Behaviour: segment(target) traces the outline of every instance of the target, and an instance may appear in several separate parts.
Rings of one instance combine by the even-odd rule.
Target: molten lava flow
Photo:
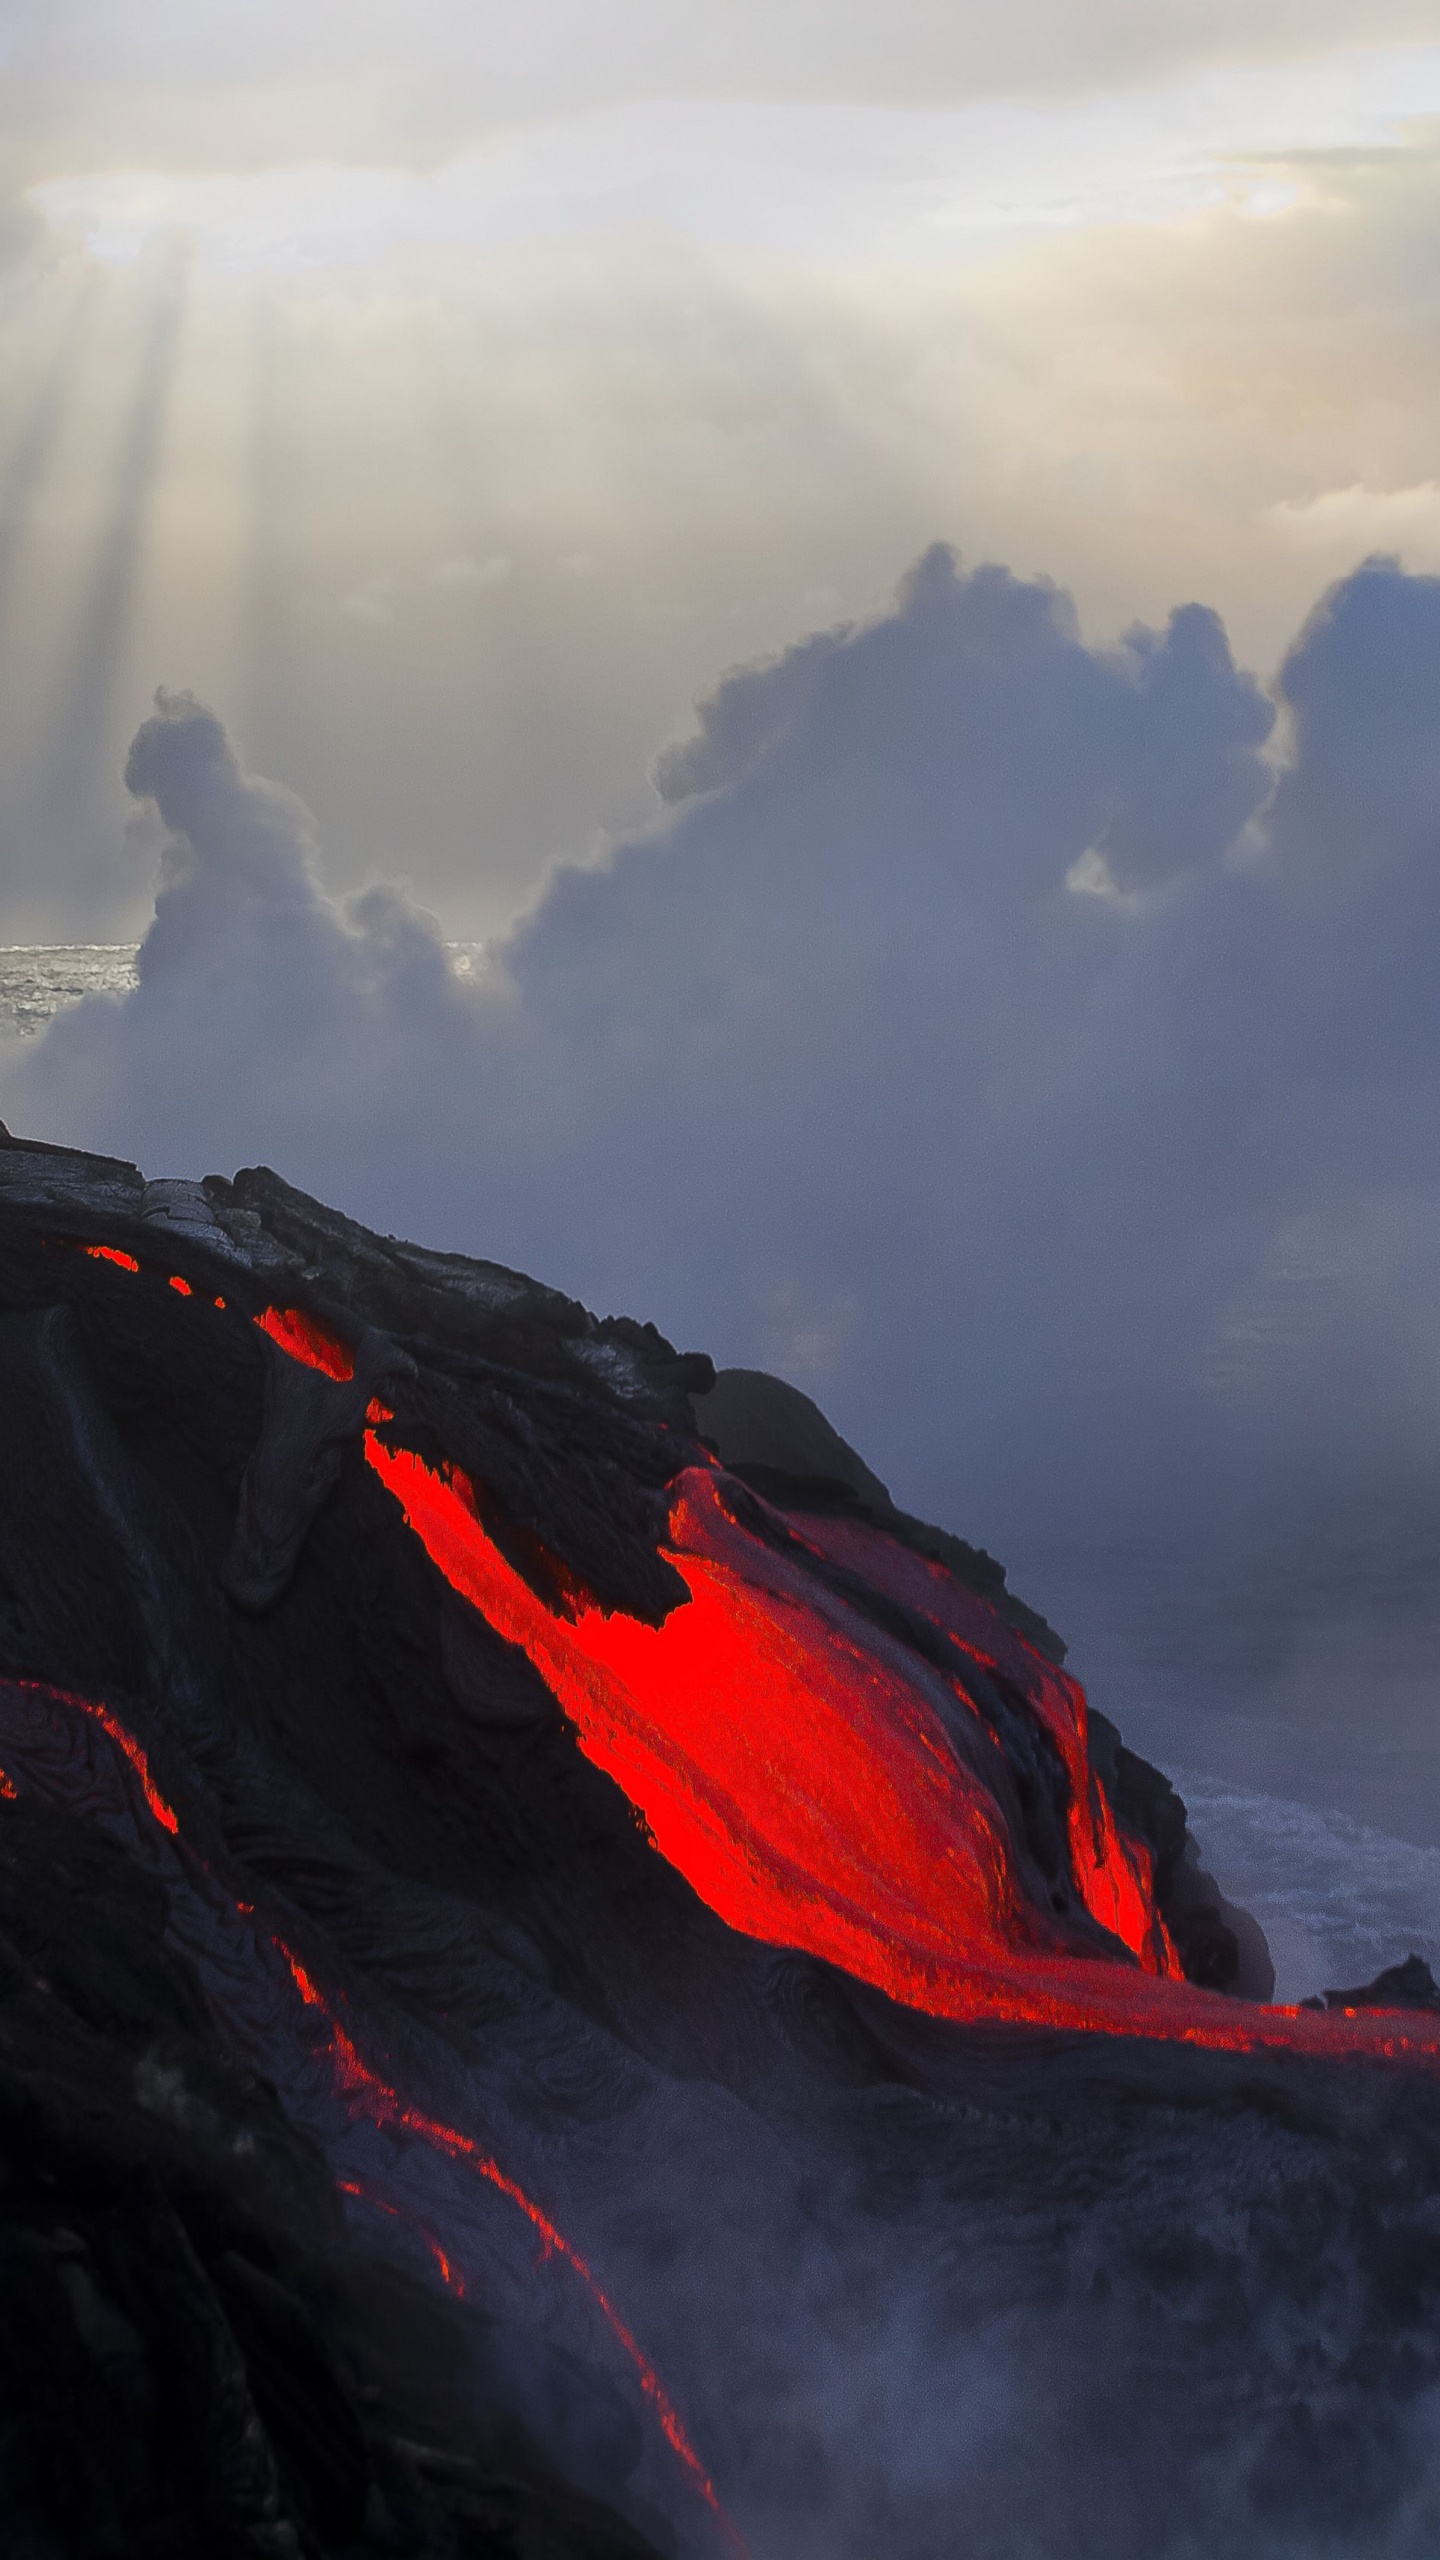
[[[371,1434],[367,1452],[444,1572],[504,1636],[525,1648],[576,1723],[588,1754],[617,1777],[643,1813],[656,1843],[730,1924],[779,1943],[810,1944],[823,1911],[827,1955],[874,1980],[883,1943],[886,1985],[924,2005],[930,1970],[950,1960],[958,1942],[999,1946],[1025,1922],[1011,1892],[1008,1847],[996,1809],[979,1783],[957,1764],[935,1712],[895,1668],[820,1614],[806,1593],[778,1596],[744,1579],[725,1557],[697,1552],[706,1523],[728,1529],[708,1477],[687,1478],[672,1523],[691,1600],[655,1628],[572,1601],[574,1616],[554,1614],[485,1534],[464,1478],[441,1479],[408,1453],[392,1454]],[[1036,1914],[1038,1932],[1058,1944],[1057,1931]]]
[[[278,1346],[295,1359],[341,1383],[348,1383],[354,1376],[354,1361],[347,1347],[330,1330],[299,1309],[281,1309],[272,1305],[254,1320]],[[367,1408],[366,1420],[374,1427],[394,1421],[393,1409],[373,1397]]]
[[[1263,2046],[1426,2057],[1440,2053],[1440,2027],[1410,2012],[1318,2013],[1235,2003],[1187,1985],[1157,1909],[1149,1851],[1123,1832],[1090,1761],[1084,1695],[940,1564],[907,1550],[874,1524],[824,1515],[803,1524],[809,1546],[930,1618],[956,1649],[951,1700],[981,1722],[966,1666],[1014,1681],[1056,1745],[1068,1776],[1071,1865],[1085,1907],[1138,1961],[1136,1970],[1094,1959],[1020,1889],[1011,1840],[998,1806],[950,1739],[919,1665],[815,1580],[735,1525],[717,1497],[722,1472],[709,1463],[689,1468],[674,1490],[671,1556],[691,1596],[657,1628],[600,1610],[557,1569],[549,1606],[484,1531],[469,1484],[377,1438],[391,1410],[371,1399],[366,1454],[450,1582],[533,1661],[574,1722],[584,1751],[625,1789],[660,1849],[730,1926],[823,1957],[908,2004],[956,2020],[996,2020],[1160,2037],[1238,2051]],[[348,1346],[303,1310],[268,1307],[255,1322],[290,1356],[343,1383],[355,1375]],[[134,1761],[155,1818],[174,1832],[176,1818],[152,1785],[143,1753],[108,1711],[76,1698]],[[133,1272],[140,1264],[116,1247],[82,1248]]]
[[[254,1321],[279,1347],[295,1359],[337,1381],[348,1382],[354,1377],[354,1361],[348,1349],[328,1328],[302,1311],[294,1308],[282,1309],[271,1305]]]
[[[1000,1810],[956,1755],[918,1669],[817,1581],[738,1527],[722,1509],[712,1472],[690,1469],[674,1488],[669,1554],[691,1594],[657,1629],[575,1598],[548,1607],[485,1531],[468,1483],[369,1433],[366,1452],[442,1572],[500,1633],[526,1651],[574,1723],[585,1753],[623,1787],[661,1850],[723,1919],[752,1936],[828,1959],[898,2000],[938,2016],[1155,2037],[1234,2051],[1270,2046],[1332,2054],[1440,2057],[1440,2021],[1405,2011],[1350,2018],[1234,2002],[1161,1972],[1093,1957],[1020,1893]],[[1095,1869],[1119,1865],[1112,1815],[1093,1832]],[[1053,1711],[1071,1719],[1071,1751],[1082,1737],[1074,1683]],[[1144,1896],[1150,1878],[1128,1858],[1120,1870]]]
[[[540,2235],[547,2253],[559,2255],[581,2280],[635,2370],[664,2434],[708,2506],[734,2536],[714,2489],[655,2370],[587,2264],[540,2207],[471,2138],[405,2102],[389,2084],[367,2066],[310,1975],[291,1950],[278,1939],[274,1942],[288,1965],[303,2001],[322,2016],[329,2031],[336,2084],[349,2100],[359,2103],[379,2129],[403,2128],[452,2160],[461,2161],[515,2205]]]
[[[1069,1781],[1069,1843],[1076,1884],[1089,1913],[1134,1952],[1148,1971],[1183,1980],[1182,1965],[1154,1900],[1153,1860],[1147,1845],[1124,1835],[1104,1788],[1090,1764],[1087,1702],[1083,1688],[1052,1664],[940,1562],[916,1553],[868,1522],[840,1515],[812,1515],[790,1523],[815,1552],[857,1574],[876,1589],[929,1619],[954,1645],[961,1689],[968,1663],[1017,1687],[1057,1748]]]
[[[153,1265],[143,1266],[137,1257],[116,1247],[100,1244],[80,1244],[78,1249],[91,1258],[105,1261],[131,1274],[139,1274],[143,1267],[154,1269]],[[172,1291],[188,1299],[195,1294],[192,1284],[181,1274],[169,1274],[168,1284]],[[223,1297],[216,1297],[212,1303],[219,1310],[226,1306]]]

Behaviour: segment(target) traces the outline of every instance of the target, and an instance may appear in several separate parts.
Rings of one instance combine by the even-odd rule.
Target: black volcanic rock
[[[1346,1989],[1332,1989],[1308,2005],[1347,2012],[1366,2010],[1409,2010],[1440,2012],[1440,1991],[1428,1963],[1413,1953],[1397,1964],[1386,1968],[1367,1985]]]
[[[200,1980],[166,1940],[167,1895],[94,1826],[35,1803],[0,1802],[0,2547],[8,2554],[259,2554],[498,2551],[642,2560],[646,2543],[559,2478],[509,2410],[485,2397],[481,2356],[446,2299],[348,2247],[334,2183],[317,2149],[290,2126],[271,2086],[228,2060]]]
[[[713,1386],[692,1393],[692,1408],[700,1435],[732,1472],[782,1509],[847,1511],[873,1521],[916,1552],[944,1563],[960,1580],[993,1603],[1001,1617],[1057,1662],[1065,1660],[1065,1644],[1038,1614],[1007,1590],[1005,1569],[984,1550],[898,1509],[886,1488],[804,1392],[767,1373],[743,1368],[716,1371]]]
[[[1440,2483],[1431,2416],[1440,2387],[1440,2091],[1431,2064],[1055,2029],[957,2025],[894,2001],[834,1965],[731,1930],[664,1857],[524,1651],[445,1580],[364,1454],[367,1429],[464,1474],[506,1564],[562,1618],[576,1585],[644,1630],[665,1624],[680,1595],[664,1546],[670,1491],[705,1439],[730,1447],[710,1364],[505,1271],[374,1237],[265,1174],[148,1185],[134,1168],[10,1141],[0,1149],[0,2550],[22,2554],[594,2555],[734,2550],[703,2475],[761,2560],[1189,2560],[1412,2559],[1440,2549]],[[737,1460],[724,1504],[888,1658],[948,1659],[925,1614],[817,1548],[816,1520],[853,1521],[960,1582],[1046,1653],[1044,1636],[983,1552],[902,1515],[806,1424]],[[1104,1932],[1074,1909],[1059,1758],[999,1660],[976,1680],[975,1753],[1069,1944],[1095,1955]],[[1180,1798],[1095,1717],[1091,1748],[1122,1822],[1145,1843],[1193,1977],[1258,1991],[1258,1960],[1197,1869]],[[291,1361],[255,1320],[278,1308],[347,1346],[351,1378]],[[1404,2022],[1428,2015],[1405,1967],[1370,1988]]]

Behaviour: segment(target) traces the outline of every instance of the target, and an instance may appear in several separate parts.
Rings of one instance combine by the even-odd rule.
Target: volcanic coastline
[[[1089,1705],[1058,1640],[982,1550],[905,1514],[807,1399],[493,1265],[377,1237],[261,1170],[188,1181],[0,1137],[0,2515],[15,2554],[603,2555],[753,2551],[757,2560],[1434,2551],[1440,2538],[1440,1994],[1414,1961],[1305,2008],[1277,2007],[1263,1935],[1204,1875],[1179,1796]]]

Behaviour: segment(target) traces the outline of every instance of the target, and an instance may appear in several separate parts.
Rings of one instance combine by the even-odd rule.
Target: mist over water
[[[1149,1756],[1218,1774],[1237,1785],[1345,1812],[1425,1848],[1440,1846],[1440,1739],[1436,1714],[1440,1664],[1440,1529],[1412,1516],[1381,1517],[1366,1537],[1332,1522],[1309,1546],[1283,1539],[1240,1553],[1160,1543],[1011,1553],[1011,1577],[1059,1626],[1094,1700]]]
[[[1366,1981],[1412,1950],[1440,1969],[1440,1542],[1409,1523],[1388,1540],[1216,1559],[1201,1548],[1136,1546],[1007,1557],[1013,1582],[1047,1611],[1068,1642],[1070,1664],[1131,1745],[1168,1772],[1185,1800],[1202,1858],[1230,1899],[1255,1913],[1267,1933],[1282,2002]]]

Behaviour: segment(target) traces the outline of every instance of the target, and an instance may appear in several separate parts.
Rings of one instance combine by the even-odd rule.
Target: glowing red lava
[[[1010,1841],[998,1808],[956,1755],[918,1670],[817,1581],[738,1527],[721,1506],[713,1473],[693,1468],[673,1488],[670,1555],[692,1595],[655,1628],[580,1600],[549,1608],[488,1537],[465,1478],[388,1447],[371,1431],[366,1454],[443,1573],[503,1636],[524,1648],[574,1723],[586,1754],[622,1785],[661,1850],[726,1922],[754,1937],[826,1958],[900,2001],[941,2017],[1153,2037],[1236,2051],[1266,2048],[1420,2058],[1440,2056],[1440,2019],[1405,2011],[1342,2016],[1238,2002],[1184,1983],[1156,1917],[1148,1865],[1121,1837],[1084,1750],[1083,1694],[1025,1647],[1027,1677],[1049,1682],[1049,1712],[1069,1765],[1082,1775],[1080,1868],[1093,1909],[1113,1887],[1115,1912],[1149,1964],[1104,1961],[1083,1953],[1017,1889]],[[968,1593],[963,1608],[985,1610],[985,1658],[1022,1642]],[[892,1581],[903,1578],[912,1560],[897,1548]],[[937,1623],[947,1607],[927,1585]]]
[[[1148,1850],[1123,1834],[1089,1756],[1085,1696],[942,1566],[908,1551],[873,1524],[816,1516],[802,1523],[809,1545],[926,1614],[955,1647],[954,1702],[977,1714],[964,1682],[967,1662],[1016,1680],[1057,1746],[1070,1780],[1070,1843],[1076,1884],[1090,1912],[1137,1961],[1108,1963],[1075,1949],[1060,1925],[1021,1891],[1001,1810],[954,1749],[918,1665],[823,1586],[737,1525],[720,1504],[712,1465],[687,1469],[672,1491],[670,1556],[691,1594],[658,1628],[602,1610],[560,1576],[558,1605],[545,1603],[485,1532],[468,1482],[376,1437],[390,1411],[371,1400],[366,1455],[451,1585],[533,1661],[574,1723],[584,1751],[623,1787],[662,1852],[727,1923],[756,1938],[823,1957],[902,2002],[937,2016],[1159,2038],[1227,2050],[1282,2049],[1409,2058],[1440,2057],[1440,2019],[1409,2011],[1335,2013],[1241,2003],[1187,1984],[1156,1905]],[[287,1354],[341,1381],[355,1375],[349,1348],[303,1310],[268,1307],[256,1321]],[[85,1248],[137,1268],[109,1247]]]
[[[1134,1952],[1148,1971],[1183,1980],[1183,1967],[1154,1903],[1153,1859],[1145,1844],[1127,1837],[1118,1825],[1107,1795],[1089,1760],[1087,1700],[1080,1684],[1052,1664],[941,1563],[913,1552],[868,1522],[840,1515],[801,1516],[788,1523],[819,1554],[857,1573],[873,1587],[926,1617],[955,1647],[957,1679],[963,1692],[968,1665],[1002,1676],[1019,1688],[1057,1747],[1070,1783],[1069,1836],[1075,1882],[1090,1913]]]
[[[339,1382],[349,1382],[354,1376],[354,1360],[345,1345],[323,1325],[299,1309],[281,1309],[270,1305],[254,1322],[283,1350],[298,1361]]]

